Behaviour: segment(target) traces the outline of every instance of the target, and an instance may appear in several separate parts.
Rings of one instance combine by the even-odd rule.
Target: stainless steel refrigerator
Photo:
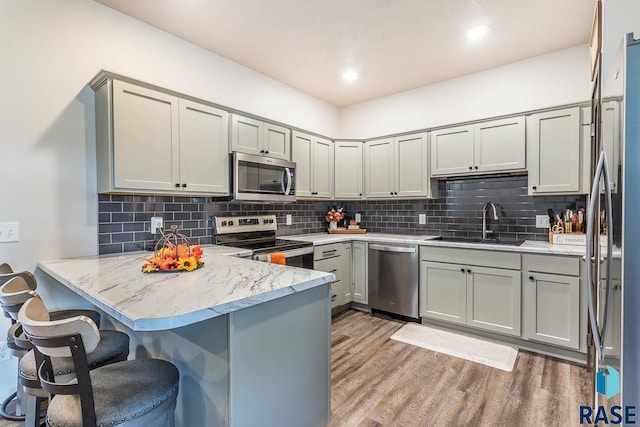
[[[589,220],[585,264],[585,276],[588,288],[589,336],[588,362],[594,373],[594,406],[634,405],[640,408],[640,219],[635,217],[640,211],[640,40],[634,40],[633,34],[628,34],[622,44],[610,73],[599,81],[600,76],[596,74],[593,87],[592,108],[592,121],[595,125],[592,132],[592,190],[588,200],[588,215]],[[620,103],[620,164],[609,163],[602,142],[604,107],[612,98]],[[609,181],[612,174],[618,174],[620,184],[616,193],[611,195]],[[606,229],[607,245],[600,245],[600,235]],[[603,211],[606,222],[602,224]]]

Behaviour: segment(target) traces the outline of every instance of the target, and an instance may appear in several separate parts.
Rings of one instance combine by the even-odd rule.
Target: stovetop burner
[[[261,216],[241,217],[215,217],[213,222],[214,234],[214,243],[227,246],[231,246],[251,250],[256,254],[285,251],[312,246],[312,243],[292,240],[280,239],[276,238],[277,221],[275,215],[265,215]]]

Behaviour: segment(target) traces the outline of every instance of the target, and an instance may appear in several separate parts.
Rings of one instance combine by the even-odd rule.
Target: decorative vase
[[[329,222],[329,229],[337,229],[337,222]]]

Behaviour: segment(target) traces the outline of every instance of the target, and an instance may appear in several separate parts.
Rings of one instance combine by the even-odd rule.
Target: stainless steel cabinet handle
[[[417,247],[392,246],[384,245],[370,244],[369,249],[381,251],[393,252],[406,253],[413,253],[417,252]]]

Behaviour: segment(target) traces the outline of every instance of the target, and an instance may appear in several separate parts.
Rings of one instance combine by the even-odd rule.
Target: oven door
[[[283,251],[282,252],[285,256],[285,262],[287,266],[298,267],[300,268],[313,269],[313,253],[314,255],[313,246],[308,247]],[[259,254],[252,257],[255,260],[266,262],[270,262],[270,254]]]
[[[233,187],[233,194],[234,200],[245,201],[272,202],[295,202],[295,162],[235,152],[232,155]]]

